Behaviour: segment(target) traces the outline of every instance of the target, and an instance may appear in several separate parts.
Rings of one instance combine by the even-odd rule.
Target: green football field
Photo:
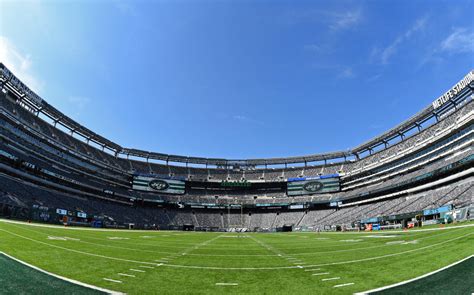
[[[0,251],[51,273],[110,290],[132,294],[148,294],[153,293],[168,294],[185,293],[189,294],[234,293],[267,294],[350,294],[369,290],[411,279],[436,270],[474,254],[474,228],[472,223],[444,228],[433,227],[426,230],[343,233],[215,233],[193,232],[97,230],[14,223],[0,220]],[[0,283],[6,286],[10,280],[12,288],[43,288],[32,279],[15,286],[15,280],[24,276],[13,272],[14,266],[10,274],[0,270]],[[89,294],[87,289],[80,291],[68,291],[68,285],[53,284],[59,285],[64,293]],[[458,294],[455,288],[444,293]],[[10,290],[13,295],[22,290]],[[13,264],[5,260],[4,265]]]

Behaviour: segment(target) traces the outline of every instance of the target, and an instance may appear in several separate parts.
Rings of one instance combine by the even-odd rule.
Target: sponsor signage
[[[290,205],[287,203],[258,203],[254,206],[259,207],[272,207],[277,206],[279,207],[286,206]]]
[[[132,188],[136,190],[165,193],[170,194],[185,194],[185,182],[180,180],[168,179],[160,179],[151,177],[139,176],[134,176]]]
[[[374,218],[370,218],[365,220],[361,220],[361,223],[376,223],[380,220],[379,219],[378,217],[372,217]]]
[[[58,209],[60,208],[56,209],[56,213],[60,215],[67,215],[67,210],[63,209]]]
[[[154,199],[144,198],[144,201],[158,203],[164,203],[164,200],[158,199]]]
[[[288,182],[298,181],[313,180],[323,179],[332,178],[338,178],[339,176],[339,174],[327,174],[329,175],[312,176],[306,177],[288,178]]]
[[[0,150],[0,155],[4,156],[12,160],[17,160],[18,158],[3,150]]]
[[[230,187],[243,188],[247,188],[251,187],[251,183],[246,180],[238,181],[229,181],[225,180],[220,183],[221,188],[222,187]]]
[[[40,106],[42,105],[42,99],[35,93],[23,83],[12,73],[2,64],[1,73],[3,78],[6,80],[21,93],[28,97],[29,100],[36,104]]]
[[[83,212],[77,212],[77,217],[83,218],[87,218],[87,214]]]
[[[434,100],[432,104],[434,109],[436,109],[442,106],[447,102],[454,97],[459,93],[474,80],[474,71],[471,71],[459,82],[452,88],[441,96],[435,100]]]
[[[444,206],[434,209],[428,209],[423,211],[423,215],[433,215],[446,212],[450,210],[452,208],[449,206]]]
[[[105,194],[114,195],[116,194],[114,192],[110,190],[105,189],[103,191]]]
[[[337,207],[343,204],[342,203],[341,201],[333,201],[331,202],[330,203],[330,207]]]

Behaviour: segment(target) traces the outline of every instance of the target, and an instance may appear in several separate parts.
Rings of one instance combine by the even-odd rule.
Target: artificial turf
[[[416,277],[435,270],[474,254],[474,227],[470,223],[468,227],[452,227],[441,230],[419,231],[392,231],[368,233],[223,233],[152,231],[119,231],[37,226],[18,223],[0,222],[0,250],[24,261],[56,274],[101,287],[131,294],[145,294],[154,293],[167,294],[186,293],[190,294],[235,293],[260,294],[350,294],[389,285]],[[122,283],[107,281],[103,278],[116,280]]]

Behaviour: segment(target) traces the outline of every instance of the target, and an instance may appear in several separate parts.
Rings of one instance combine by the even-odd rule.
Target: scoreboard
[[[292,196],[314,194],[327,193],[332,192],[336,192],[340,190],[340,180],[338,174],[332,174],[330,175],[326,175],[313,177],[295,178],[289,178],[287,185],[287,195]]]

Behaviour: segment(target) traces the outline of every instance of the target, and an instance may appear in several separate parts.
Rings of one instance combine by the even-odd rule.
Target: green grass
[[[0,250],[24,261],[56,274],[108,289],[134,294],[159,293],[163,294],[190,293],[196,294],[223,293],[278,294],[350,294],[388,285],[413,278],[435,270],[474,254],[474,227],[453,228],[444,230],[422,231],[365,233],[226,233],[87,230],[61,227],[56,228],[0,222]],[[237,286],[216,286],[216,283],[237,283]],[[119,280],[124,283],[107,282],[103,278]],[[162,258],[169,258],[162,266],[157,260]],[[136,277],[123,277],[117,273],[132,274]],[[337,288],[333,286],[346,283],[355,284]],[[69,238],[65,240],[50,239],[53,237]],[[336,280],[321,281],[333,277],[341,278]],[[393,237],[373,238],[381,235],[389,235]],[[327,271],[328,275],[311,275]],[[134,272],[129,269],[138,269],[146,272]],[[305,271],[314,268],[321,268],[314,271]]]

